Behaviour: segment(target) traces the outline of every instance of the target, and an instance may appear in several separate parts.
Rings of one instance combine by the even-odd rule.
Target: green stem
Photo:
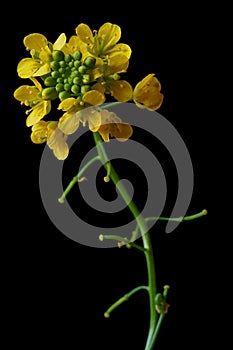
[[[145,256],[146,258],[148,277],[149,305],[150,303],[150,320],[148,336],[145,350],[151,350],[152,348],[150,345],[156,325],[157,321],[157,315],[155,307],[156,283],[156,277],[155,272],[153,252],[152,245],[149,232],[147,228],[146,223],[135,204],[131,199],[126,189],[120,180],[114,168],[111,166],[110,178],[113,182],[117,188],[123,199],[127,204],[129,209],[133,215],[139,227],[141,232]],[[103,146],[103,141],[97,131],[93,133],[98,153],[105,168],[109,161]]]
[[[155,330],[151,339],[150,347],[147,349],[153,349],[153,345],[155,344],[159,331],[161,327],[162,322],[166,314],[164,313],[162,314],[160,314],[158,321],[156,325],[156,326]]]
[[[205,215],[207,215],[207,210],[205,209],[200,212],[189,216],[180,217],[176,218],[164,217],[149,217],[145,218],[145,221],[164,220],[165,221],[176,221],[180,222],[194,220],[201,217]]]
[[[104,314],[105,317],[109,318],[112,311],[115,309],[124,302],[128,300],[131,296],[140,290],[145,289],[143,290],[148,290],[148,287],[146,286],[140,286],[138,287],[137,287],[132,290],[119,299],[108,308]]]
[[[100,158],[99,156],[95,156],[85,164],[81,170],[79,171],[77,175],[73,177],[73,178],[70,182],[61,196],[58,200],[60,203],[64,203],[64,201],[66,197],[75,184],[79,181],[82,180],[81,178],[84,173],[95,161],[100,160]]]
[[[201,217],[208,214],[206,213],[208,213],[206,209],[203,209],[201,212],[188,216],[172,218],[170,217],[156,217],[158,216],[144,218],[145,222],[156,221],[156,220],[167,221],[173,221],[180,222],[193,220]],[[135,241],[138,237],[139,227],[138,224],[132,234],[131,240],[129,241]]]

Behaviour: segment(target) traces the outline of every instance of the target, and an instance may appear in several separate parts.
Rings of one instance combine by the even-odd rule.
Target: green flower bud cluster
[[[75,51],[73,55],[69,54],[64,54],[62,51],[56,50],[52,52],[50,64],[51,71],[43,77],[45,87],[42,92],[42,98],[52,100],[58,98],[62,101],[67,98],[72,97],[81,98],[83,94],[91,89],[91,80],[90,69],[94,68],[96,61],[94,57],[90,56],[86,57],[82,63],[82,53],[79,51]]]

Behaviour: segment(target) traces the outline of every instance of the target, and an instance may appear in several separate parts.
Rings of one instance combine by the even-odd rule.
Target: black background
[[[184,223],[168,236],[164,233],[165,224],[159,223],[152,231],[152,238],[155,254],[158,287],[161,291],[164,284],[170,284],[168,300],[171,306],[162,326],[155,349],[164,350],[171,346],[184,349],[201,343],[204,348],[209,342],[209,325],[212,319],[214,293],[218,290],[218,283],[213,287],[213,275],[216,271],[213,247],[213,236],[210,227],[213,203],[210,194],[213,190],[211,184],[214,143],[210,125],[213,117],[210,109],[213,103],[213,73],[210,63],[214,51],[215,33],[215,17],[198,5],[155,5],[152,10],[147,4],[126,10],[124,4],[109,5],[101,4],[72,4],[52,5],[51,9],[44,4],[21,6],[15,10],[17,20],[9,22],[10,32],[3,38],[1,91],[2,131],[4,136],[3,151],[4,168],[2,168],[4,201],[4,237],[6,241],[2,247],[4,287],[5,291],[3,303],[5,307],[4,319],[7,348],[14,344],[30,349],[36,346],[55,348],[61,345],[65,349],[110,349],[115,348],[140,350],[144,348],[148,327],[148,300],[143,290],[114,311],[110,319],[105,319],[102,314],[110,304],[136,286],[147,282],[145,260],[141,253],[132,249],[98,249],[81,245],[71,240],[56,229],[46,213],[41,200],[38,179],[39,162],[44,146],[36,145],[30,141],[30,130],[26,127],[24,109],[13,97],[14,90],[24,83],[17,76],[16,67],[20,59],[27,56],[23,43],[24,36],[34,32],[42,33],[53,43],[63,31],[69,36],[74,34],[76,26],[83,22],[95,30],[107,21],[120,25],[122,30],[121,42],[131,45],[132,54],[128,71],[124,77],[134,85],[149,73],[155,73],[161,83],[165,99],[159,112],[169,120],[180,133],[190,153],[194,169],[194,191],[188,214],[192,214],[207,208],[208,215],[197,220]],[[170,213],[174,199],[173,190],[176,186],[175,173],[171,166],[171,160],[162,158],[167,156],[162,147],[158,147],[157,156],[161,161],[171,191],[167,200],[164,215]],[[7,34],[8,28],[4,26],[0,31]],[[70,180],[75,174],[70,171]]]

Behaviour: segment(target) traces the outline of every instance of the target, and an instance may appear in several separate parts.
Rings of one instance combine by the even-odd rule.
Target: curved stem
[[[151,339],[150,347],[148,349],[153,349],[153,345],[154,345],[158,335],[159,331],[161,327],[162,322],[165,316],[165,314],[160,314],[155,330]],[[148,348],[144,349],[146,350],[146,349]]]
[[[145,221],[153,221],[157,220],[172,221],[176,221],[180,222],[194,220],[201,217],[205,215],[207,215],[207,211],[208,210],[204,209],[200,212],[192,215],[174,218],[175,217],[149,217],[145,218]]]
[[[111,312],[124,302],[128,300],[131,296],[140,290],[145,289],[143,290],[148,290],[148,287],[146,286],[140,286],[138,287],[137,287],[132,290],[119,299],[108,308],[104,314],[105,317],[108,318],[110,317]]]
[[[157,321],[157,315],[155,307],[156,283],[156,279],[154,261],[152,245],[149,232],[147,228],[146,223],[135,204],[131,199],[125,187],[120,180],[118,175],[115,170],[113,166],[111,166],[110,178],[113,182],[117,188],[123,199],[127,204],[137,223],[140,229],[143,243],[144,251],[146,259],[148,276],[148,289],[149,293],[150,313],[150,320],[148,336],[145,350],[151,350],[152,348],[150,345],[156,325]],[[110,162],[103,146],[103,142],[98,132],[93,133],[97,149],[99,155],[104,166]]]
[[[88,161],[78,173],[77,175],[73,177],[73,178],[70,182],[68,186],[67,186],[65,190],[59,198],[58,200],[60,203],[64,203],[64,201],[67,195],[73,187],[77,182],[82,181],[82,179],[81,177],[84,173],[95,161],[100,160],[100,156],[96,156],[94,157]]]

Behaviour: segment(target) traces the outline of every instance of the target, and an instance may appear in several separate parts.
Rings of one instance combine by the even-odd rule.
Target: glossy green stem
[[[69,184],[66,188],[64,192],[62,193],[61,197],[59,197],[58,201],[63,204],[66,197],[75,184],[80,180],[82,176],[85,172],[94,162],[99,161],[100,161],[100,157],[98,156],[96,156],[94,157],[88,161],[78,173],[77,175],[73,177]]]
[[[142,290],[143,289],[148,291],[148,287],[146,286],[141,286],[137,287],[132,290],[119,299],[108,308],[104,314],[105,317],[110,317],[111,312],[117,308],[120,305],[124,302],[128,300],[131,296],[140,290]]]
[[[145,221],[134,202],[132,201],[130,196],[127,190],[121,181],[113,166],[111,164],[111,169],[109,177],[112,180],[121,196],[128,206],[129,209],[133,215],[140,229],[144,249],[146,250],[144,252],[146,259],[148,278],[149,304],[150,304],[150,321],[147,341],[146,345],[145,350],[152,350],[152,347],[150,346],[153,335],[156,328],[157,319],[157,315],[155,307],[156,283],[156,278],[154,261],[152,245],[149,232]],[[110,170],[107,166],[110,162],[108,158],[104,148],[102,139],[98,132],[93,133],[97,149],[98,155],[100,156],[103,166],[107,169],[105,170]]]

